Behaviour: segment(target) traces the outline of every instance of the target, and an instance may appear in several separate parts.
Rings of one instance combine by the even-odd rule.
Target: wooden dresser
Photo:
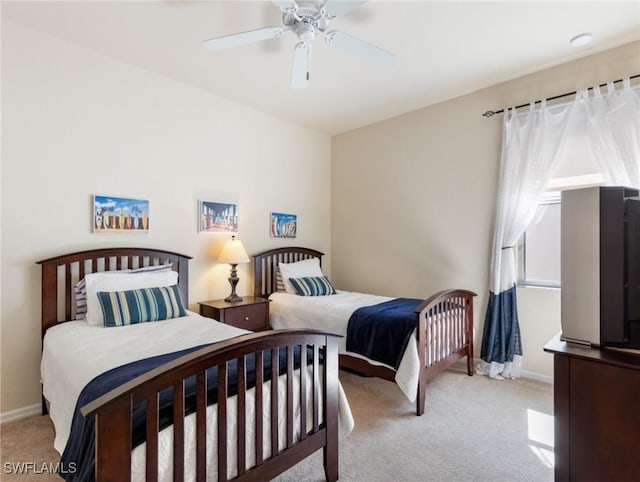
[[[619,482],[640,480],[640,354],[631,354],[607,349],[587,348],[561,341],[559,334],[543,348],[554,355],[555,469],[555,481],[604,481]]]

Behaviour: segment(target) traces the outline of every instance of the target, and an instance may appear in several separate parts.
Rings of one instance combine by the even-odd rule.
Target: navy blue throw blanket
[[[69,439],[61,458],[61,467],[75,466],[75,473],[66,472],[58,474],[69,481],[95,481],[95,426],[94,417],[85,418],[80,412],[80,408],[104,394],[128,381],[172,360],[209,345],[205,344],[176,352],[156,356],[132,362],[110,370],[97,376],[80,393],[73,418]],[[133,408],[132,419],[132,448],[146,441],[146,427],[145,423],[146,411],[144,403]],[[161,430],[173,424],[173,388],[168,388],[159,394],[159,426]],[[185,414],[195,413],[196,405],[196,376],[185,379]],[[207,406],[217,402],[217,366],[207,370]],[[227,363],[228,397],[237,394],[237,362],[233,360]],[[246,378],[247,390],[255,386],[255,354],[245,356]],[[271,351],[267,349],[264,353],[264,382],[271,379]],[[279,375],[286,373],[286,348],[282,347],[279,352]],[[294,352],[294,368],[300,368],[300,349],[296,346]]]
[[[415,310],[425,300],[405,298],[398,298],[375,305],[363,307],[356,310],[349,319],[347,330],[346,349],[351,352],[357,353],[395,368],[397,370],[412,333],[416,326],[416,318]]]

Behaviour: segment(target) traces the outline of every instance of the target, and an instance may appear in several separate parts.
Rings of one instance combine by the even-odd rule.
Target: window
[[[561,208],[559,191],[548,194],[538,206],[535,216],[525,232],[519,249],[520,269],[520,275],[519,284],[531,286],[560,287],[560,239],[561,221],[560,216]]]

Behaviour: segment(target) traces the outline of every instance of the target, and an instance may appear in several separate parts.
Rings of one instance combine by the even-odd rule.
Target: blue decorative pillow
[[[336,291],[330,282],[327,277],[321,276],[323,277],[313,277],[289,278],[289,280],[293,286],[297,295],[304,296],[323,296],[336,294]]]
[[[108,327],[119,326],[163,320],[179,317],[186,316],[186,312],[183,306],[178,285],[152,288],[115,292],[97,292],[104,318],[104,325]]]

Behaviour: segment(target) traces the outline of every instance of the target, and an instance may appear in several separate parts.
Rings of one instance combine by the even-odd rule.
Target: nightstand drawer
[[[263,331],[269,329],[269,300],[264,298],[258,298],[249,296],[245,296],[240,302],[228,302],[224,300],[216,300],[199,302],[201,315],[207,317],[212,318],[220,322],[251,331]]]
[[[252,331],[259,331],[266,330],[268,321],[267,318],[266,303],[244,306],[240,306],[233,308],[229,308],[224,311],[224,323],[225,323],[244,329]]]

